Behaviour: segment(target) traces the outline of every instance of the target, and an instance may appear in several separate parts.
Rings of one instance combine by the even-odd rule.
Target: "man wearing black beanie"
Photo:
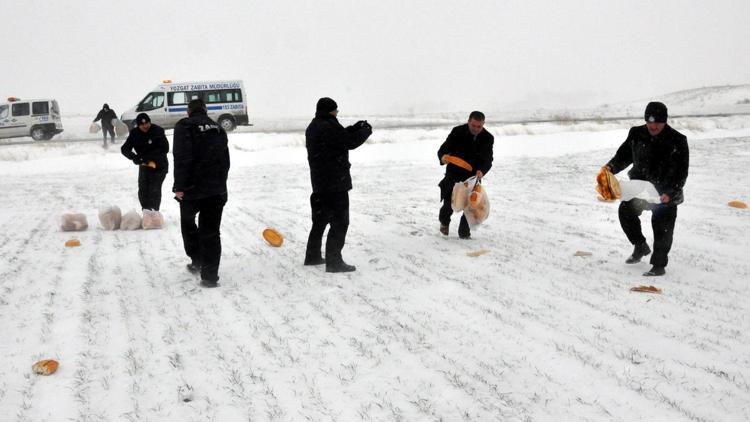
[[[618,213],[621,226],[628,239],[634,246],[633,252],[625,262],[633,265],[652,252],[642,233],[639,217],[643,211],[650,210],[652,214],[652,224],[654,235],[654,250],[650,262],[653,267],[642,275],[647,276],[663,276],[668,262],[668,254],[671,248],[678,205],[684,201],[683,188],[688,175],[689,159],[689,151],[686,137],[667,124],[668,113],[665,105],[660,102],[650,102],[646,108],[644,116],[647,124],[631,128],[627,138],[610,161],[604,167],[615,174],[633,164],[628,174],[630,179],[647,181],[653,184],[660,196],[660,204],[653,204],[638,198],[621,202]]]
[[[315,117],[306,129],[306,144],[313,192],[310,197],[312,220],[312,227],[309,235],[304,265],[320,265],[326,263],[326,272],[350,272],[356,270],[355,266],[346,264],[341,253],[344,245],[349,223],[349,202],[348,191],[352,189],[352,182],[350,172],[349,152],[363,144],[372,133],[372,127],[365,121],[359,121],[351,126],[344,128],[337,119],[338,110],[337,103],[331,98],[325,97],[318,100]],[[321,256],[322,237],[327,225],[330,225],[325,248],[325,258]]]
[[[121,149],[121,153],[139,167],[138,184],[138,196],[142,209],[159,211],[162,193],[162,185],[168,171],[168,161],[169,143],[165,135],[164,128],[152,123],[147,113],[139,113],[135,120],[136,127],[130,130],[129,134]]]

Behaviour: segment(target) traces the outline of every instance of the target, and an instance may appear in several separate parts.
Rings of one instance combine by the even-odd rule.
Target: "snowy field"
[[[674,122],[690,139],[691,163],[684,204],[679,207],[674,244],[666,277],[644,279],[648,264],[624,265],[631,248],[619,226],[616,205],[595,200],[594,176],[627,135],[627,124],[546,125],[489,127],[496,136],[494,167],[485,179],[493,213],[468,242],[457,238],[457,215],[447,239],[438,234],[439,182],[443,170],[434,154],[448,132],[445,128],[375,129],[371,140],[351,154],[354,189],[351,193],[351,224],[343,257],[359,269],[351,274],[326,274],[323,268],[302,266],[309,221],[309,175],[301,132],[230,134],[232,166],[222,229],[223,252],[220,289],[197,289],[198,279],[186,272],[171,174],[166,177],[162,207],[167,226],[161,231],[111,232],[98,229],[97,208],[115,203],[124,211],[137,207],[137,168],[119,154],[119,146],[105,151],[95,142],[0,145],[0,356],[0,420],[5,421],[597,421],[750,421],[750,211],[727,207],[732,198],[750,202],[750,117]],[[83,246],[70,249],[62,245],[72,234],[59,231],[58,217],[67,210],[87,213],[90,230],[76,234]],[[50,378],[31,375],[31,364],[42,357],[60,360],[60,370]],[[275,227],[287,237],[281,249],[266,245],[260,234],[265,227]],[[631,293],[630,287],[653,283],[664,290],[662,295]],[[643,218],[644,234],[652,240],[649,221]],[[591,257],[573,256],[578,250],[593,252]],[[489,250],[477,258],[467,252]]]

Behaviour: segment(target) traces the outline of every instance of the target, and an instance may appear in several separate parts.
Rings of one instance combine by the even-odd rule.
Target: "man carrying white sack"
[[[481,111],[472,111],[466,124],[460,125],[453,128],[445,141],[438,150],[437,156],[441,165],[446,165],[445,175],[438,185],[441,191],[440,197],[443,204],[439,210],[440,231],[444,236],[448,236],[450,223],[453,212],[451,205],[451,198],[454,185],[475,175],[479,182],[491,169],[493,161],[493,154],[494,136],[484,128],[485,116]],[[460,219],[458,231],[459,239],[471,239],[471,231],[466,216],[462,215]],[[464,162],[466,167],[451,164],[450,157],[457,158]]]
[[[633,165],[628,173],[629,179],[646,181],[653,184],[659,196],[659,203],[653,204],[639,198],[635,198],[621,202],[618,213],[621,226],[628,239],[634,246],[633,253],[627,258],[626,263],[633,264],[640,262],[641,258],[650,254],[651,250],[642,232],[639,218],[643,211],[648,210],[652,212],[652,226],[654,234],[654,248],[650,263],[653,267],[643,276],[663,276],[668,262],[668,254],[671,248],[678,205],[683,202],[683,187],[687,179],[689,163],[689,151],[686,137],[667,124],[667,107],[661,102],[650,102],[645,109],[645,125],[632,127],[625,142],[621,145],[615,155],[604,167],[615,174]]]

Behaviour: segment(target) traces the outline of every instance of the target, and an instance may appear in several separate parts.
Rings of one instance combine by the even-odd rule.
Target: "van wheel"
[[[230,132],[234,130],[236,126],[235,123],[234,119],[230,116],[224,116],[219,119],[218,123],[225,131]]]
[[[36,141],[46,140],[45,139],[46,131],[41,127],[33,127],[30,133],[30,136]]]
[[[44,137],[43,140],[51,140],[55,135],[55,134],[51,132],[47,132]]]

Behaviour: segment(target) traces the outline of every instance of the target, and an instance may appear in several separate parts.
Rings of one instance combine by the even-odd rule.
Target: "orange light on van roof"
[[[172,80],[163,80],[163,83],[172,83]]]
[[[10,97],[8,97],[7,100],[9,102],[20,101],[20,98],[12,96]]]

